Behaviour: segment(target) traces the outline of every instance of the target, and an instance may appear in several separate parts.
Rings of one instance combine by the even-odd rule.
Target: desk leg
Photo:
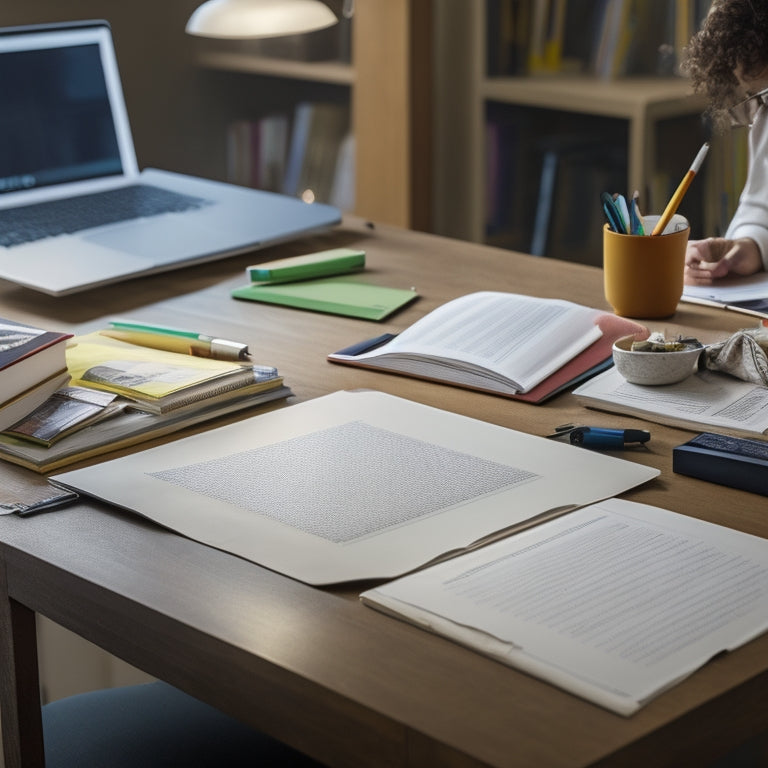
[[[35,615],[33,611],[9,597],[5,566],[0,562],[0,710],[5,768],[35,768],[44,766],[44,755],[36,637]]]

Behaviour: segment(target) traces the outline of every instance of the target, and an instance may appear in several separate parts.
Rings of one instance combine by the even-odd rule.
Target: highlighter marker
[[[245,344],[178,329],[127,321],[111,321],[108,329],[100,331],[102,335],[146,347],[196,356],[229,361],[246,361],[248,357],[248,348]]]

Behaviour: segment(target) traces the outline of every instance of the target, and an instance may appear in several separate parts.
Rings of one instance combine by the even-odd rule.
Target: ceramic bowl
[[[613,359],[617,370],[629,383],[644,385],[662,385],[680,382],[696,371],[699,358],[703,350],[703,346],[693,346],[680,351],[653,352],[649,351],[631,351],[634,336],[626,336],[616,341],[613,346]]]

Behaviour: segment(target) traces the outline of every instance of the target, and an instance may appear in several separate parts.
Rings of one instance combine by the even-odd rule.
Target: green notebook
[[[255,285],[251,284],[232,290],[232,296],[236,298],[282,305],[321,312],[336,314],[378,321],[384,319],[396,310],[414,300],[419,295],[413,290],[407,290],[384,287],[358,282],[346,276],[341,276],[273,285]]]

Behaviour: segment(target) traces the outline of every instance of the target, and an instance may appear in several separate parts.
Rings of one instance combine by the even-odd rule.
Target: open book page
[[[562,300],[552,300],[498,292],[478,292],[461,297],[439,307],[415,323],[383,347],[355,356],[355,362],[375,361],[377,367],[388,368],[426,377],[513,394],[529,391],[601,337],[602,332],[596,323],[602,312]]]
[[[735,433],[756,436],[768,432],[768,389],[724,374],[712,371],[701,371],[676,384],[660,386],[642,386],[629,383],[614,369],[610,369],[577,388],[573,393],[582,404],[599,409],[644,417],[657,422],[697,430],[707,427],[718,427]]]
[[[651,506],[611,498],[470,553],[363,593],[360,598],[367,604],[406,619],[559,686],[625,716],[699,668],[719,652],[734,649],[768,629],[768,541]]]

